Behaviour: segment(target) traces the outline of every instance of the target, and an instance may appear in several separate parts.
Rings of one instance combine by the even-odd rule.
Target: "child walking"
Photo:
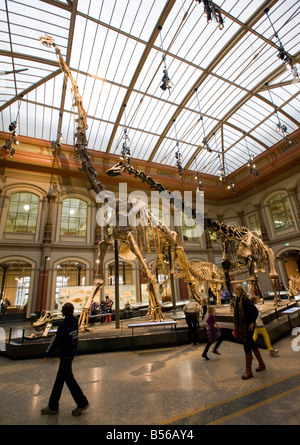
[[[263,336],[266,345],[269,352],[271,356],[274,356],[278,354],[278,349],[273,348],[267,331],[262,320],[258,304],[258,296],[254,296],[250,298],[250,299],[256,307],[258,311],[258,316],[255,323],[255,327],[253,336],[253,340],[256,341],[258,336],[258,331],[260,331]]]
[[[215,308],[214,306],[209,306],[208,309],[208,316],[206,322],[206,327],[208,342],[201,356],[207,360],[209,360],[209,358],[207,354],[211,345],[216,341],[217,342],[213,350],[213,353],[219,355],[218,349],[223,340],[221,329],[216,323]]]

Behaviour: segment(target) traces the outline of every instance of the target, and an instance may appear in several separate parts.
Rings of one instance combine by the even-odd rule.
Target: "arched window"
[[[87,232],[87,203],[81,199],[73,198],[63,199],[62,206],[62,210],[60,230],[60,234],[63,235],[86,236]]]
[[[39,200],[38,196],[32,193],[28,192],[19,192],[11,195],[10,198],[8,210],[5,227],[5,232],[18,232],[35,233],[38,213]]]
[[[274,196],[270,199],[268,203],[270,210],[275,230],[288,228],[294,225],[290,208],[287,195],[283,193],[281,193]]]
[[[248,216],[248,221],[249,229],[253,232],[257,233],[258,236],[262,235],[261,234],[261,229],[258,215],[256,214],[258,213],[254,213]]]
[[[64,261],[57,265],[56,288],[56,292],[55,299],[57,305],[60,291],[60,288],[70,286],[86,286],[86,265],[80,262],[72,260],[74,261]]]
[[[132,281],[132,268],[130,264],[126,262],[120,260],[119,263],[119,284],[122,285],[128,285],[133,284]],[[114,262],[108,265],[108,284],[110,285],[114,285],[115,283],[115,266]]]
[[[1,302],[5,307],[5,312],[14,312],[25,311],[28,300],[30,286],[31,272],[31,265],[26,262],[14,260],[15,261],[10,261],[0,264],[0,273],[1,293],[0,298]]]

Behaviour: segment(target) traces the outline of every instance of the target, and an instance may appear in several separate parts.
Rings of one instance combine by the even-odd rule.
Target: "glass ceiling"
[[[278,117],[290,135],[300,127],[300,84],[277,56],[279,44],[275,32],[300,74],[300,6],[298,0],[219,0],[213,3],[221,12],[225,26],[221,30],[214,19],[209,24],[204,14],[204,2],[192,0],[80,0],[76,1],[0,0],[0,131],[8,132],[8,125],[18,117],[19,134],[48,141],[56,140],[59,133],[63,134],[64,142],[73,146],[76,114],[69,84],[66,91],[54,49],[42,46],[39,35],[51,35],[71,69],[73,76],[78,84],[88,116],[88,149],[117,154],[121,153],[125,125],[129,136],[131,157],[161,164],[176,166],[175,151],[180,150],[183,168],[216,176],[221,162],[227,175],[247,163],[250,154],[256,156],[266,151],[284,137],[276,131]],[[161,90],[164,61],[173,86],[170,90]],[[201,145],[205,136],[211,152]],[[268,17],[263,11],[269,7]],[[278,107],[276,116],[273,103]]]

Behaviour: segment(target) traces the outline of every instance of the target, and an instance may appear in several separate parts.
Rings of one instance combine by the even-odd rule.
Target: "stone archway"
[[[294,248],[288,248],[283,251],[277,254],[277,259],[282,261],[283,268],[285,272],[287,283],[290,277],[296,278],[300,273],[300,249]]]

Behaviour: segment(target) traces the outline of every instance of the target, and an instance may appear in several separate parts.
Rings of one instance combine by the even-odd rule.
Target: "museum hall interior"
[[[0,425],[166,425],[174,427],[181,425],[299,425],[299,408],[300,259],[300,8],[298,0],[140,0],[1,0],[0,97],[0,336],[1,391],[4,405],[0,413]],[[54,401],[59,379],[67,384],[59,407]],[[49,400],[53,375],[58,360],[61,365]],[[76,354],[73,366],[79,385],[75,382],[70,363]],[[81,387],[87,397],[76,396]]]

